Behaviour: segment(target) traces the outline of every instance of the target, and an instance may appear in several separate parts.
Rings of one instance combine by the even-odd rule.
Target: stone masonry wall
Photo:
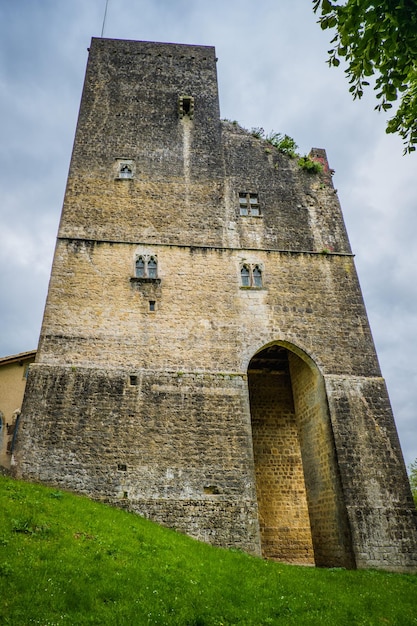
[[[57,248],[41,337],[39,363],[84,365],[133,368],[146,367],[196,370],[245,372],[250,359],[255,352],[270,341],[285,339],[299,346],[313,358],[324,371],[341,374],[376,375],[380,373],[351,257],[264,251],[100,243],[59,240]],[[157,254],[160,283],[153,285],[132,282],[135,254],[144,250]],[[258,263],[263,269],[263,289],[248,289],[241,286],[240,267],[242,262]],[[149,312],[149,300],[155,300],[156,311]]]
[[[122,371],[75,367],[67,368],[35,365],[30,376],[29,405],[22,408],[32,416],[25,426],[25,437],[32,441],[32,450],[26,450],[19,465],[23,476],[51,484],[55,484],[127,507],[199,538],[220,545],[238,546],[253,553],[259,552],[255,489],[253,483],[253,461],[245,382],[238,376],[141,371],[134,381]]]
[[[224,174],[221,147],[215,52],[213,47],[157,44],[94,39],[91,47],[59,234],[63,236],[130,241],[213,243],[221,238],[222,226],[218,218],[218,208]],[[193,119],[178,116],[178,101],[181,94],[195,99]],[[133,160],[134,178],[118,179],[116,167],[119,159]]]
[[[395,571],[402,571],[408,567],[417,570],[417,544],[415,532],[417,517],[408,481],[406,477],[403,459],[383,378],[370,378],[330,376],[325,379],[342,482],[358,567],[381,567]]]

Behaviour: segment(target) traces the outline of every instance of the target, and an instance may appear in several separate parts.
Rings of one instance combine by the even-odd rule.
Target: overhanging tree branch
[[[374,91],[379,102],[374,109],[386,111],[392,109],[394,101],[398,101],[398,106],[394,115],[387,123],[386,132],[391,133],[398,133],[404,141],[405,153],[415,151],[417,142],[417,0],[348,0],[340,5],[329,0],[313,0],[313,10],[320,15],[318,22],[322,29],[335,29],[336,33],[331,41],[332,47],[328,52],[328,62],[330,66],[338,66],[343,58],[347,64],[346,73],[349,83],[349,89],[354,99],[362,97],[365,87],[369,86],[368,77],[375,76]]]

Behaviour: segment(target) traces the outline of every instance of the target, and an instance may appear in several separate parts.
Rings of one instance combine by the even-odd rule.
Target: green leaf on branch
[[[328,62],[330,66],[338,67],[343,58],[346,62],[345,72],[350,86],[349,90],[355,100],[363,96],[363,88],[371,85],[364,77],[375,76],[374,88],[377,98],[383,101],[374,108],[385,111],[393,107],[391,102],[398,101],[397,113],[387,123],[387,133],[398,133],[404,141],[405,153],[413,152],[417,143],[417,0],[401,0],[394,4],[391,0],[349,0],[336,4],[328,0],[313,0],[313,11],[319,15],[318,22],[323,30],[335,30],[336,34],[331,38],[332,49],[328,51]]]

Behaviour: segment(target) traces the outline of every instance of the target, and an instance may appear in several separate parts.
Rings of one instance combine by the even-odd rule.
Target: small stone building
[[[36,351],[28,351],[19,354],[2,357],[0,357],[0,467],[9,469],[11,464],[11,457],[13,450],[16,423],[18,422],[25,389],[29,365],[35,361]]]
[[[310,157],[323,165],[322,173],[310,172],[266,141],[219,117],[215,50],[210,47],[99,39],[93,39],[90,53],[36,364],[31,368],[18,432],[15,475],[61,486],[122,506],[212,544],[237,547],[268,558],[326,566],[371,567],[411,571],[417,569],[417,533],[416,516],[387,392],[380,370],[342,216],[324,149],[313,150]]]

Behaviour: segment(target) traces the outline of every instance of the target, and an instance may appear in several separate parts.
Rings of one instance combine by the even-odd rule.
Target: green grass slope
[[[216,549],[156,525],[133,514],[57,490],[0,477],[0,624],[17,626],[42,625],[146,625],[215,626],[236,624],[257,626],[273,624],[298,625],[417,625],[417,576],[365,571],[305,568],[264,561],[236,551]]]

